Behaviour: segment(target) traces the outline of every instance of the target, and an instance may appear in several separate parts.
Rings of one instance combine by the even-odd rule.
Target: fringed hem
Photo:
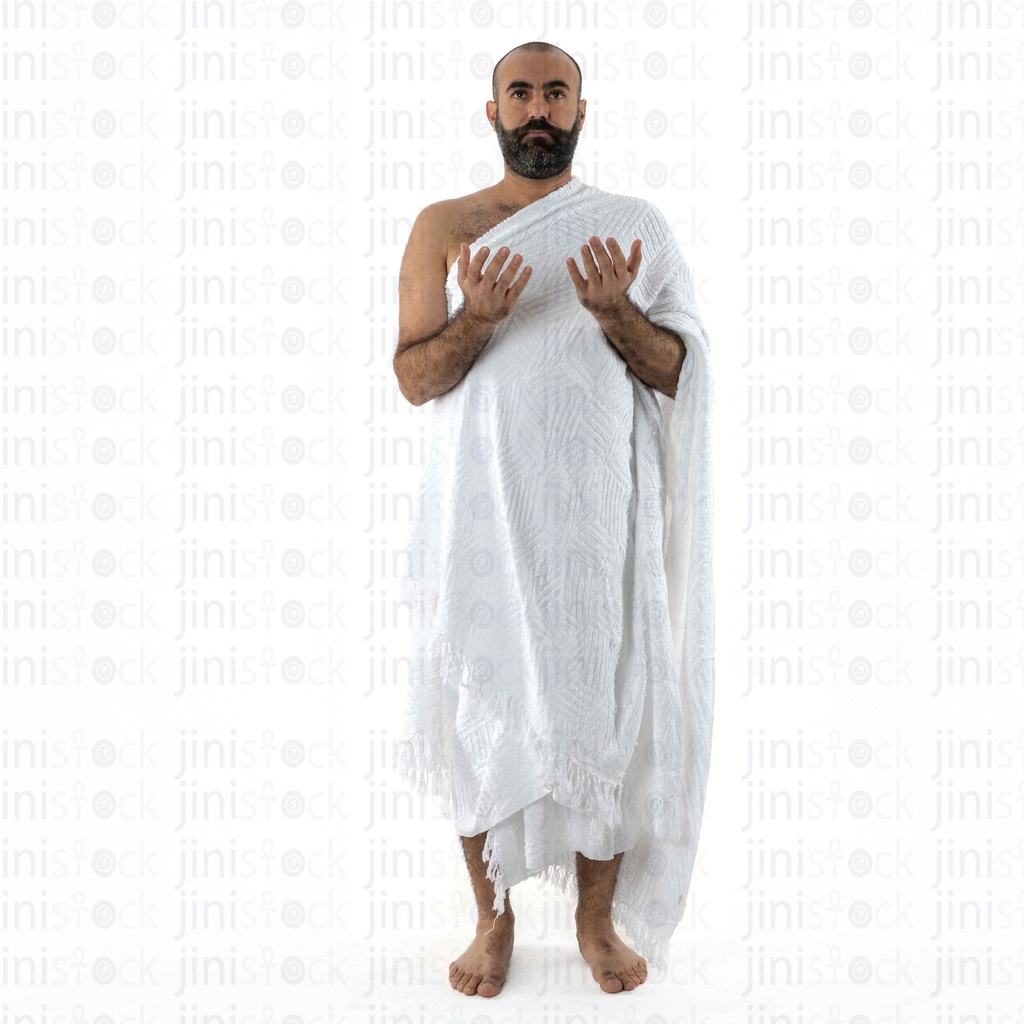
[[[507,888],[504,883],[501,867],[494,855],[496,842],[495,834],[493,830],[489,828],[482,853],[482,859],[488,863],[486,877],[493,882],[495,893],[495,899],[491,908],[501,915],[505,910],[505,899]]]
[[[675,790],[658,794],[624,781],[614,782],[585,769],[569,756],[535,733],[521,704],[508,694],[488,684],[490,675],[475,671],[475,664],[438,631],[434,631],[427,650],[428,659],[440,659],[441,688],[456,685],[472,689],[489,714],[505,723],[523,742],[531,745],[542,766],[543,780],[557,802],[594,818],[598,828],[612,830],[622,826],[622,805],[644,806],[647,825],[642,831],[649,839],[675,842],[683,839],[685,827],[679,790],[683,780],[674,778]],[[441,799],[445,817],[454,818],[451,790],[451,746],[443,719],[431,728],[421,728],[395,744],[395,770],[410,786]],[[424,601],[436,602],[438,595],[423,588],[415,578],[405,574],[400,585],[404,597],[422,609]]]
[[[428,658],[440,660],[441,687],[456,685],[470,687],[485,701],[487,712],[501,719],[527,743],[531,744],[543,765],[545,781],[557,801],[594,817],[605,829],[621,826],[623,801],[644,806],[648,812],[640,836],[653,844],[662,839],[674,843],[683,839],[683,803],[678,794],[657,795],[624,782],[614,783],[586,770],[535,734],[520,704],[504,692],[488,686],[489,675],[474,673],[474,663],[431,626],[432,635],[427,650]],[[446,817],[453,819],[451,745],[442,719],[432,728],[419,729],[395,744],[395,773],[419,792],[438,797]],[[653,971],[665,970],[670,934],[659,934],[646,922],[643,911],[633,904],[613,897],[612,920],[625,932]],[[526,875],[551,884],[570,898],[579,898],[575,863],[562,854],[558,860]],[[482,856],[487,865],[486,877],[494,884],[495,898],[492,909],[500,914],[505,912],[507,888],[495,851],[496,839],[494,829],[488,829]],[[402,578],[401,593],[421,610],[425,603],[436,602],[439,595],[424,588],[418,580],[407,575]]]

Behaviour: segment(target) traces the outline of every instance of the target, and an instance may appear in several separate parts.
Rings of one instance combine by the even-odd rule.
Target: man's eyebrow
[[[533,88],[533,84],[522,80],[518,80],[513,82],[507,87],[506,91],[518,88]],[[559,86],[568,89],[568,84],[561,80],[551,80],[543,84],[544,89],[555,86]]]

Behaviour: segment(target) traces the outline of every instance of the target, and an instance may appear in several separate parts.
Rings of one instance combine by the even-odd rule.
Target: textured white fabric
[[[603,861],[624,850],[611,914],[653,969],[664,968],[668,942],[684,912],[703,812],[712,732],[714,657],[710,420],[712,395],[708,342],[695,302],[692,277],[670,227],[656,207],[642,199],[605,192],[573,177],[568,183],[496,225],[470,247],[510,245],[534,270],[513,314],[499,325],[459,385],[431,401],[433,433],[409,538],[410,563],[402,587],[413,606],[413,660],[395,771],[413,787],[440,797],[460,836],[489,832],[483,854],[501,912],[507,887],[537,875],[576,898],[575,850]],[[638,236],[645,256],[628,296],[652,322],[682,335],[687,348],[675,401],[639,381],[577,298],[564,261],[590,236],[615,237],[625,253]],[[455,264],[446,283],[450,320],[463,303]]]

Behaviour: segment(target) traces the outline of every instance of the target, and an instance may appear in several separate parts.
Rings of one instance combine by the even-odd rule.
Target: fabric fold
[[[507,888],[536,876],[577,897],[575,851],[602,861],[624,851],[611,913],[653,969],[665,967],[668,942],[684,912],[698,841],[710,761],[714,676],[710,415],[712,394],[708,339],[696,307],[693,278],[670,228],[656,207],[639,198],[609,194],[575,178],[491,228],[469,247],[508,245],[535,269],[512,314],[498,326],[459,385],[431,401],[432,435],[408,539],[409,558],[401,589],[413,613],[413,656],[395,765],[397,774],[418,791],[438,796],[460,835],[488,833],[483,855],[496,891],[494,910],[504,911]],[[634,237],[643,239],[644,260],[628,296],[652,322],[680,334],[687,348],[674,401],[638,380],[576,296],[564,260],[594,233],[628,248]],[[455,264],[446,284],[450,320],[462,305]]]

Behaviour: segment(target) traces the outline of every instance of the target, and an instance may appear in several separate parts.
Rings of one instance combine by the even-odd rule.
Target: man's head
[[[582,83],[579,66],[569,54],[549,43],[529,42],[516,47],[498,61],[492,75],[492,101],[487,103],[487,115],[495,130],[505,163],[517,175],[535,179],[553,177],[570,165],[585,116],[586,101],[581,99]],[[538,128],[548,134],[528,134]]]
[[[499,98],[499,73],[504,61],[513,54],[524,53],[531,53],[556,54],[560,55],[571,64],[575,72],[574,78],[567,81],[570,87],[575,83],[576,102],[579,103],[582,95],[582,74],[578,64],[570,55],[553,44],[541,41],[531,41],[515,47],[498,60],[492,72],[492,98],[496,103]]]

